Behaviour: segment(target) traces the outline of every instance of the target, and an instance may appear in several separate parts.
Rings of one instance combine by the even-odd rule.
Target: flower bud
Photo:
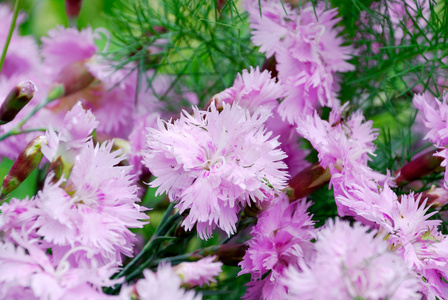
[[[88,86],[93,82],[95,78],[91,75],[84,63],[85,62],[78,61],[64,67],[59,73],[48,94],[48,99],[53,100],[70,95],[82,90]]]
[[[74,18],[78,17],[79,14],[81,9],[82,4],[82,0],[67,0],[65,1],[66,13],[69,18]]]
[[[1,188],[1,192],[2,196],[10,193],[18,187],[30,174],[39,164],[43,156],[41,151],[41,147],[42,143],[46,141],[46,136],[38,136],[29,143],[25,149],[21,152],[11,168],[9,172],[5,177]]]
[[[429,174],[435,171],[439,168],[443,158],[435,156],[432,156],[439,150],[433,150],[414,159],[405,165],[397,172],[399,175],[395,181],[398,186],[402,186],[406,184]]]
[[[331,174],[328,168],[326,170],[317,163],[310,166],[303,170],[290,180],[289,185],[287,189],[287,193],[289,197],[291,202],[304,197],[310,194],[323,186],[329,182],[331,178]]]
[[[32,99],[34,94],[37,90],[36,85],[32,81],[28,80],[27,81],[23,81],[18,84],[10,91],[5,100],[2,104],[0,108],[0,125],[6,123],[11,122],[24,106]]]

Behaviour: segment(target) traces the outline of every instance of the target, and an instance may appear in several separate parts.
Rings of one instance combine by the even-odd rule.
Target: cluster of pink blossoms
[[[339,107],[339,101],[336,96],[340,88],[336,72],[345,72],[354,70],[354,66],[347,62],[355,51],[349,46],[342,46],[344,41],[340,34],[341,27],[334,27],[341,19],[336,17],[337,9],[326,10],[324,3],[318,3],[315,8],[309,3],[303,5],[300,10],[292,8],[289,4],[270,0],[261,0],[261,11],[257,0],[247,0],[246,5],[251,21],[250,27],[254,30],[252,40],[255,45],[260,47],[260,52],[266,53],[267,57],[275,56],[276,63],[277,77],[284,87],[285,91],[285,97],[278,110],[282,118],[292,124],[296,121],[298,116],[310,114],[317,108],[325,106],[332,107]]]
[[[270,71],[251,68],[238,74],[233,86],[213,96],[205,109],[193,106],[191,113],[184,110],[180,115],[168,113],[168,105],[181,109],[182,99],[196,106],[199,102],[195,93],[185,92],[180,96],[170,91],[173,78],[148,71],[154,78],[151,89],[138,91],[136,66],[130,64],[117,71],[104,59],[95,43],[105,31],[59,27],[48,32],[39,49],[34,40],[15,33],[0,78],[0,95],[3,99],[19,80],[31,79],[27,86],[31,89],[39,88],[33,100],[11,121],[0,127],[0,135],[19,127],[22,131],[48,127],[44,135],[34,132],[0,140],[0,154],[10,158],[29,156],[37,149],[51,169],[36,195],[22,200],[14,198],[0,205],[0,298],[55,299],[202,299],[201,294],[187,289],[215,282],[222,266],[219,255],[171,266],[161,258],[157,270],[144,269],[136,281],[113,277],[123,265],[126,257],[133,257],[136,236],[130,229],[143,227],[149,219],[142,207],[136,182],[145,171],[154,177],[148,186],[158,188],[157,194],[165,193],[183,219],[182,226],[188,231],[196,230],[200,239],[209,239],[217,227],[230,236],[239,232],[240,217],[250,218],[244,210],[260,210],[251,229],[239,275],[251,274],[244,299],[438,299],[444,299],[448,293],[448,238],[439,229],[441,221],[430,218],[436,214],[423,196],[412,192],[398,196],[393,189],[396,185],[393,176],[373,171],[368,164],[374,154],[378,132],[359,110],[349,115],[338,99],[338,73],[355,70],[348,61],[354,53],[353,47],[344,45],[336,9],[327,9],[323,3],[304,5],[300,10],[279,1],[247,0],[246,5],[250,18],[254,44],[269,57],[274,57],[276,67]],[[329,221],[318,229],[308,210],[313,204],[304,198],[295,199],[287,181],[308,167],[307,151],[300,149],[299,138],[306,139],[317,152],[318,165],[329,173],[339,216],[353,219],[353,224],[337,219]],[[440,166],[447,168],[448,110],[446,95],[441,103],[416,94],[414,104],[424,114],[427,137],[440,151],[436,155],[444,159]],[[21,120],[60,84],[63,88],[62,94],[21,125]],[[12,15],[6,7],[0,6],[0,25],[8,25]],[[403,13],[398,5],[389,9],[393,21]],[[318,111],[325,106],[332,108],[328,120],[322,118]],[[106,295],[103,289],[123,285],[116,295]],[[171,236],[154,236],[148,244],[158,239],[177,239]],[[35,139],[34,148],[25,148],[29,141]],[[443,188],[448,189],[447,170]],[[0,42],[7,38],[1,31]]]

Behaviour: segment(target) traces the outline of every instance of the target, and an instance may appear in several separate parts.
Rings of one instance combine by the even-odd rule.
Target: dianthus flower
[[[181,287],[182,281],[180,277],[169,264],[159,264],[156,273],[146,268],[143,272],[144,278],[137,281],[137,283],[132,287],[123,287],[120,295],[120,299],[125,300],[135,299],[140,300],[151,300],[155,299],[172,300],[202,300],[202,294],[195,294],[194,290],[187,291]]]
[[[373,143],[378,134],[376,129],[372,128],[372,121],[365,121],[364,117],[360,111],[354,113],[347,118],[341,116],[345,106],[337,109],[333,109],[330,114],[329,121],[322,120],[316,112],[312,115],[299,119],[297,129],[298,133],[310,141],[312,145],[318,152],[319,162],[323,168],[329,168],[332,174],[339,173],[346,169],[346,171],[360,172],[359,168],[368,170],[367,163],[370,159],[369,155],[374,155],[375,147]]]
[[[317,242],[315,243],[316,255],[313,261],[308,265],[300,263],[301,270],[291,267],[286,272],[286,278],[283,283],[288,287],[289,294],[288,299],[322,300],[327,299],[353,299],[357,298],[368,299],[420,299],[421,295],[417,293],[419,286],[415,275],[409,273],[402,259],[397,255],[387,250],[387,243],[379,237],[375,237],[376,232],[357,223],[352,227],[346,222],[337,220],[334,222],[330,221],[317,235]],[[326,283],[326,288],[322,288],[322,282]]]
[[[190,210],[182,225],[190,231],[196,223],[198,235],[202,238],[209,238],[216,225],[230,235],[236,231],[237,214],[243,205],[254,205],[258,201],[267,201],[271,194],[284,187],[286,178],[285,165],[281,160],[285,158],[284,153],[278,149],[279,143],[275,138],[271,140],[271,133],[266,133],[263,124],[270,115],[257,112],[251,115],[248,111],[235,104],[231,106],[224,103],[221,113],[213,105],[205,112],[193,107],[193,116],[184,111],[178,120],[167,122],[159,121],[158,129],[148,128],[147,148],[144,152],[144,162],[156,179],[149,186],[158,187],[157,194],[167,192],[171,202],[176,202],[181,213],[190,208]]]
[[[61,71],[67,72],[73,68],[89,73],[97,80],[96,84],[78,88],[74,93],[62,98],[47,106],[46,110],[51,111],[49,120],[56,122],[60,111],[64,112],[70,109],[77,101],[81,101],[86,108],[91,109],[100,122],[98,126],[98,132],[120,137],[124,137],[130,132],[132,125],[133,101],[128,100],[135,98],[135,74],[125,68],[118,72],[114,73],[111,66],[97,58],[99,50],[94,41],[99,37],[99,33],[89,28],[79,31],[73,28],[65,28],[60,26],[49,31],[47,37],[42,37],[42,54],[46,67],[46,71],[49,83],[58,80]],[[75,87],[79,82],[69,82]]]
[[[446,237],[437,228],[441,221],[428,219],[437,212],[428,213],[427,200],[422,200],[420,195],[409,194],[398,197],[387,184],[380,186],[375,182],[364,178],[344,180],[343,174],[336,174],[335,197],[339,211],[341,206],[346,209],[340,215],[350,215],[371,228],[376,228],[387,235],[387,240],[390,249],[401,257],[409,271],[419,275],[419,291],[429,299],[441,298],[448,290],[448,285],[439,278],[448,278],[446,267],[448,263],[448,253],[443,249],[448,241]]]
[[[147,216],[142,212],[142,208],[135,203],[139,201],[136,194],[136,188],[132,183],[132,177],[129,173],[129,167],[117,166],[124,158],[119,151],[111,152],[112,143],[94,146],[92,142],[88,142],[76,157],[74,165],[67,183],[60,180],[56,183],[52,183],[52,178],[48,177],[42,190],[38,194],[35,200],[39,209],[38,216],[34,226],[45,241],[53,244],[53,254],[64,254],[70,247],[83,246],[93,251],[99,262],[106,263],[113,261],[120,265],[122,259],[121,254],[132,256],[134,235],[128,228],[141,228],[144,223],[138,220],[146,220]]]
[[[234,81],[233,86],[213,96],[212,99],[217,107],[225,103],[231,104],[236,103],[242,107],[248,109],[252,114],[261,108],[272,115],[266,120],[265,125],[268,131],[272,131],[274,136],[278,136],[281,143],[281,148],[287,155],[284,161],[288,167],[288,173],[292,176],[296,174],[308,165],[305,158],[308,154],[304,149],[300,148],[294,126],[283,120],[278,112],[279,104],[279,100],[285,96],[285,90],[283,86],[273,78],[267,70],[260,72],[257,66],[254,70],[251,66],[250,70],[243,70]]]
[[[215,262],[216,256],[210,256],[199,260],[195,262],[184,262],[177,265],[173,268],[176,274],[180,276],[182,280],[182,285],[190,287],[201,286],[205,284],[210,284],[210,282],[217,282],[214,278],[220,274],[222,269],[222,262]]]
[[[40,239],[29,240],[26,238],[22,238],[15,232],[11,232],[10,238],[15,242],[10,242],[0,239],[0,299],[56,299],[60,300],[79,299],[109,299],[109,296],[104,294],[101,289],[103,286],[112,286],[121,280],[110,280],[109,277],[117,270],[109,265],[99,267],[95,264],[89,265],[73,266],[69,261],[70,256],[78,252],[82,252],[84,256],[87,249],[82,247],[74,248],[66,253],[63,257],[57,258],[46,253],[46,248],[39,245]]]
[[[281,281],[284,275],[285,270],[290,266],[298,266],[298,262],[302,260],[309,261],[313,254],[313,245],[311,241],[315,236],[314,222],[311,220],[311,216],[306,212],[311,204],[302,199],[290,204],[287,196],[284,194],[278,197],[277,202],[271,207],[259,215],[257,225],[254,226],[251,232],[252,237],[248,243],[249,247],[240,265],[242,270],[239,274],[250,273],[252,281],[248,284],[248,288],[244,299],[284,299],[287,293],[287,289]],[[262,279],[263,275],[270,271],[266,277]]]
[[[448,146],[448,109],[447,102],[448,96],[445,92],[443,96],[443,103],[437,99],[428,100],[428,96],[416,94],[414,97],[413,102],[416,108],[422,112],[424,117],[424,124],[429,130],[424,139],[427,139],[441,150],[433,155],[444,158],[440,166],[445,167],[444,185],[445,189],[448,189],[448,170],[447,166],[448,158],[448,151],[446,147]]]
[[[310,4],[303,5],[301,12],[292,8],[287,4],[283,4],[276,1],[257,1],[249,0],[246,5],[251,21],[250,26],[253,30],[253,41],[255,45],[260,46],[260,52],[266,52],[268,57],[274,55],[277,63],[278,78],[285,88],[286,96],[280,105],[279,110],[280,115],[290,123],[294,123],[298,114],[310,114],[315,109],[322,106],[337,107],[340,101],[336,98],[339,87],[335,72],[344,72],[353,70],[354,66],[346,62],[353,52],[352,47],[342,46],[343,40],[339,35],[341,29],[334,26],[341,20],[336,17],[338,9],[325,10],[325,6],[319,3],[315,8]],[[259,4],[261,6],[261,16]]]

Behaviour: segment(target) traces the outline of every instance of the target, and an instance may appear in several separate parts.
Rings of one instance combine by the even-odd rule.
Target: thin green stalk
[[[14,8],[13,18],[12,19],[7,38],[5,43],[0,61],[0,74],[3,66],[7,51],[9,47],[10,41],[15,28],[16,23],[18,16],[19,9],[23,0],[16,0]]]
[[[158,238],[160,234],[166,227],[168,222],[167,221],[174,209],[174,203],[171,203],[167,209],[167,210],[164,215],[163,218],[159,224],[150,240],[148,241],[140,253],[136,256],[118,273],[111,278],[118,278],[128,273],[129,270],[136,265],[137,262],[152,248],[154,241]]]

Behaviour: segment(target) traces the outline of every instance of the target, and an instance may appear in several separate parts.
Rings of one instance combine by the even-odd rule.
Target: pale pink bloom
[[[194,290],[187,291],[181,287],[182,281],[180,276],[176,274],[169,264],[167,265],[159,265],[156,274],[147,268],[143,272],[144,278],[139,280],[136,284],[136,292],[138,300],[151,300],[155,299],[172,300],[199,300],[203,297],[199,294],[196,295]]]
[[[309,261],[313,254],[313,245],[311,241],[315,236],[314,223],[307,211],[311,204],[302,199],[290,204],[287,196],[284,194],[279,196],[276,203],[271,207],[259,215],[257,225],[254,226],[251,232],[252,238],[248,241],[249,247],[240,265],[242,270],[238,275],[247,273],[251,274],[251,281],[246,292],[245,299],[284,299],[288,290],[281,281],[288,266],[297,266],[300,260]],[[266,278],[262,279],[263,275],[270,271]]]
[[[358,176],[354,176],[342,174],[336,174],[332,176],[332,181],[334,189],[335,200],[338,207],[338,212],[339,216],[352,216],[360,222],[373,228],[378,228],[382,225],[391,223],[389,215],[393,206],[393,203],[397,201],[397,197],[385,181],[384,186],[380,186],[378,181],[373,178],[368,176],[368,171],[364,174],[357,174]]]
[[[256,46],[260,46],[260,52],[265,53],[267,57],[274,55],[277,51],[283,47],[284,39],[288,34],[288,32],[294,31],[297,27],[296,18],[297,20],[297,13],[292,9],[288,3],[282,3],[278,1],[262,0],[264,1],[250,0],[246,1],[246,10],[248,11],[251,23],[250,26],[253,30],[252,35],[252,41]],[[260,4],[261,6],[262,15],[260,15]]]
[[[278,139],[281,143],[281,148],[288,156],[284,161],[288,166],[289,175],[295,175],[309,164],[305,160],[306,155],[308,154],[306,150],[300,148],[294,126],[283,120],[278,113],[279,105],[278,100],[284,97],[287,92],[284,87],[273,78],[267,70],[260,72],[257,66],[254,70],[251,66],[250,71],[244,70],[237,77],[234,82],[233,86],[215,95],[212,99],[218,107],[224,103],[232,104],[236,103],[242,107],[247,108],[252,114],[261,108],[272,115],[265,121],[265,126],[268,131],[272,131],[274,136],[278,136]]]
[[[397,252],[401,253],[404,259],[410,267],[422,268],[423,264],[419,255],[419,249],[422,237],[425,233],[431,233],[431,236],[436,236],[439,240],[439,235],[437,227],[441,224],[441,220],[430,220],[429,218],[438,212],[427,213],[429,207],[426,207],[426,199],[420,206],[420,196],[416,198],[412,193],[409,195],[402,195],[400,201],[394,201],[393,206],[390,210],[389,215],[391,222],[388,224],[382,224],[386,231],[391,233],[388,241]]]
[[[124,138],[130,133],[132,126],[132,115],[134,110],[133,101],[128,101],[135,98],[136,78],[135,68],[125,69],[112,73],[110,63],[98,58],[98,49],[94,41],[99,37],[98,33],[89,28],[79,31],[73,28],[65,28],[60,26],[55,29],[50,30],[47,37],[42,37],[42,53],[46,67],[48,83],[55,81],[62,69],[74,63],[82,63],[99,82],[84,88],[80,91],[51,103],[45,108],[53,113],[51,115],[54,123],[62,116],[56,112],[69,110],[77,101],[81,101],[86,108],[92,110],[99,122],[98,129],[99,133]]]
[[[304,263],[299,264],[301,270],[291,267],[286,271],[286,278],[284,282],[288,289],[288,299],[307,299],[311,300],[338,299],[353,299],[358,297],[364,299],[420,299],[421,295],[417,293],[419,287],[416,276],[410,273],[399,256],[387,250],[387,244],[381,236],[375,237],[376,232],[357,223],[352,228],[348,223],[337,220],[335,222],[331,221],[317,235],[317,242],[315,243],[316,253],[315,259],[308,265]],[[325,287],[321,286],[325,281]]]
[[[448,145],[448,117],[447,94],[444,94],[442,102],[435,98],[431,100],[429,95],[422,95],[416,94],[414,97],[413,102],[416,108],[423,112],[424,116],[424,123],[429,131],[424,138],[435,144],[439,147],[443,147]]]
[[[39,239],[29,240],[20,237],[14,231],[10,236],[15,243],[0,240],[0,298],[5,299],[11,297],[29,297],[29,299],[53,299],[57,300],[82,299],[109,299],[109,296],[103,294],[101,288],[105,286],[112,286],[121,280],[110,280],[109,278],[116,270],[108,266],[99,267],[95,265],[91,266],[72,266],[68,260],[70,256],[77,252],[82,252],[86,256],[86,249],[81,247],[72,249],[60,260],[56,261],[39,246]]]
[[[279,112],[283,119],[293,124],[298,116],[311,114],[316,108],[324,106],[335,107],[340,106],[336,95],[340,88],[336,77],[335,72],[345,72],[354,70],[354,66],[347,62],[354,51],[350,46],[342,46],[343,38],[339,36],[341,29],[334,26],[341,20],[336,17],[338,9],[325,10],[325,6],[322,2],[315,6],[308,3],[302,6],[301,11],[292,8],[287,4],[283,5],[275,1],[256,1],[252,0],[247,2],[246,6],[252,22],[250,26],[254,30],[252,40],[256,46],[260,46],[260,52],[266,52],[268,57],[274,55],[277,63],[278,78],[284,87],[286,92],[285,98],[279,107]]]
[[[84,246],[88,248],[95,254],[95,258],[104,265],[114,261],[117,265],[121,264],[121,254],[132,257],[134,235],[128,228],[141,228],[145,223],[139,220],[148,220],[147,216],[143,212],[143,208],[136,204],[139,200],[136,195],[136,187],[132,183],[132,178],[129,174],[129,167],[117,166],[124,158],[119,151],[111,152],[112,143],[105,143],[100,146],[94,146],[91,142],[86,144],[80,153],[76,156],[75,163],[64,188],[60,187],[63,182],[51,183],[51,177],[47,178],[44,188],[39,193],[36,200],[39,211],[39,216],[34,226],[45,241],[53,244],[53,254],[58,255],[66,252],[68,247]],[[75,256],[79,260],[85,260],[83,256],[79,257]]]
[[[0,232],[5,233],[4,237],[5,241],[9,239],[9,234],[13,231],[22,231],[29,232],[29,237],[37,237],[37,235],[31,233],[33,225],[38,216],[37,211],[38,211],[35,205],[35,202],[33,198],[29,199],[27,197],[22,200],[16,198],[12,198],[9,202],[4,202],[0,207]]]
[[[326,71],[322,65],[307,63],[303,63],[296,61],[285,55],[286,56],[279,56],[277,67],[279,71],[279,76],[286,91],[286,98],[281,102],[278,110],[283,120],[287,120],[291,124],[297,123],[299,118],[312,114],[315,109],[324,106],[336,108],[340,106],[336,91],[339,90],[339,86],[335,80],[334,76]],[[282,77],[284,73],[293,73],[294,75]]]
[[[241,74],[238,74],[233,84],[233,86],[213,96],[212,100],[216,101],[217,107],[221,103],[233,104],[235,102],[247,109],[252,113],[261,108],[268,110],[270,112],[274,110],[278,107],[278,99],[284,98],[285,91],[283,86],[271,77],[270,73],[267,71],[260,72],[259,67],[255,68],[251,67],[250,70],[243,70]]]
[[[41,37],[42,45],[42,54],[44,58],[45,65],[49,68],[50,71],[57,71],[74,62],[90,59],[93,55],[97,53],[98,49],[95,43],[95,36],[91,28],[87,28],[80,31],[74,28],[66,28],[60,25],[57,28],[49,30],[46,37]]]
[[[401,256],[408,270],[415,272],[425,279],[419,281],[419,290],[430,299],[440,298],[448,288],[448,285],[440,281],[440,276],[447,277],[448,253],[443,247],[446,243],[446,237],[439,232],[438,226],[442,221],[428,219],[437,212],[428,213],[429,207],[426,207],[426,201],[421,201],[420,196],[408,195],[401,195],[400,200],[387,184],[380,186],[374,181],[364,178],[344,178],[342,174],[335,174],[335,197],[341,215],[350,215],[372,228],[377,228],[387,236],[387,241],[394,252]]]
[[[158,129],[148,128],[148,146],[144,154],[145,163],[156,178],[149,186],[158,187],[158,194],[166,192],[172,202],[177,202],[176,206],[181,213],[190,208],[189,213],[182,225],[190,231],[196,223],[198,233],[201,238],[209,238],[216,225],[230,235],[235,232],[237,214],[243,205],[254,205],[256,201],[265,201],[269,199],[268,194],[272,194],[285,186],[287,176],[284,170],[286,166],[281,160],[285,158],[284,153],[278,149],[279,143],[275,138],[271,140],[271,133],[266,133],[263,124],[269,116],[259,111],[253,114],[237,105],[232,106],[224,104],[221,113],[213,105],[206,111],[200,111],[195,107],[193,116],[184,111],[178,120],[167,122],[159,121]]]
[[[85,146],[86,142],[90,140],[92,132],[96,129],[99,123],[90,110],[86,111],[80,102],[78,102],[69,112],[67,112],[58,133],[51,129],[48,129],[46,133],[47,144],[42,144],[42,152],[47,159],[51,162],[57,160],[60,156],[64,162],[70,166],[74,164],[76,155],[78,155]]]
[[[345,168],[356,171],[358,167],[367,168],[367,163],[370,159],[369,155],[374,155],[375,147],[374,142],[378,134],[376,129],[372,128],[372,121],[365,121],[364,117],[360,111],[354,113],[347,118],[342,118],[341,115],[345,106],[338,109],[333,109],[330,114],[329,121],[322,120],[316,111],[312,116],[307,116],[299,120],[297,128],[298,133],[310,141],[314,148],[319,152],[318,156],[320,164],[324,168],[329,168],[332,174],[339,173]]]
[[[200,259],[198,262],[184,262],[180,264],[173,267],[174,272],[181,277],[182,281],[182,285],[190,287],[201,286],[205,284],[216,283],[216,280],[213,278],[220,274],[222,270],[222,262],[215,262],[217,256],[211,256]]]

